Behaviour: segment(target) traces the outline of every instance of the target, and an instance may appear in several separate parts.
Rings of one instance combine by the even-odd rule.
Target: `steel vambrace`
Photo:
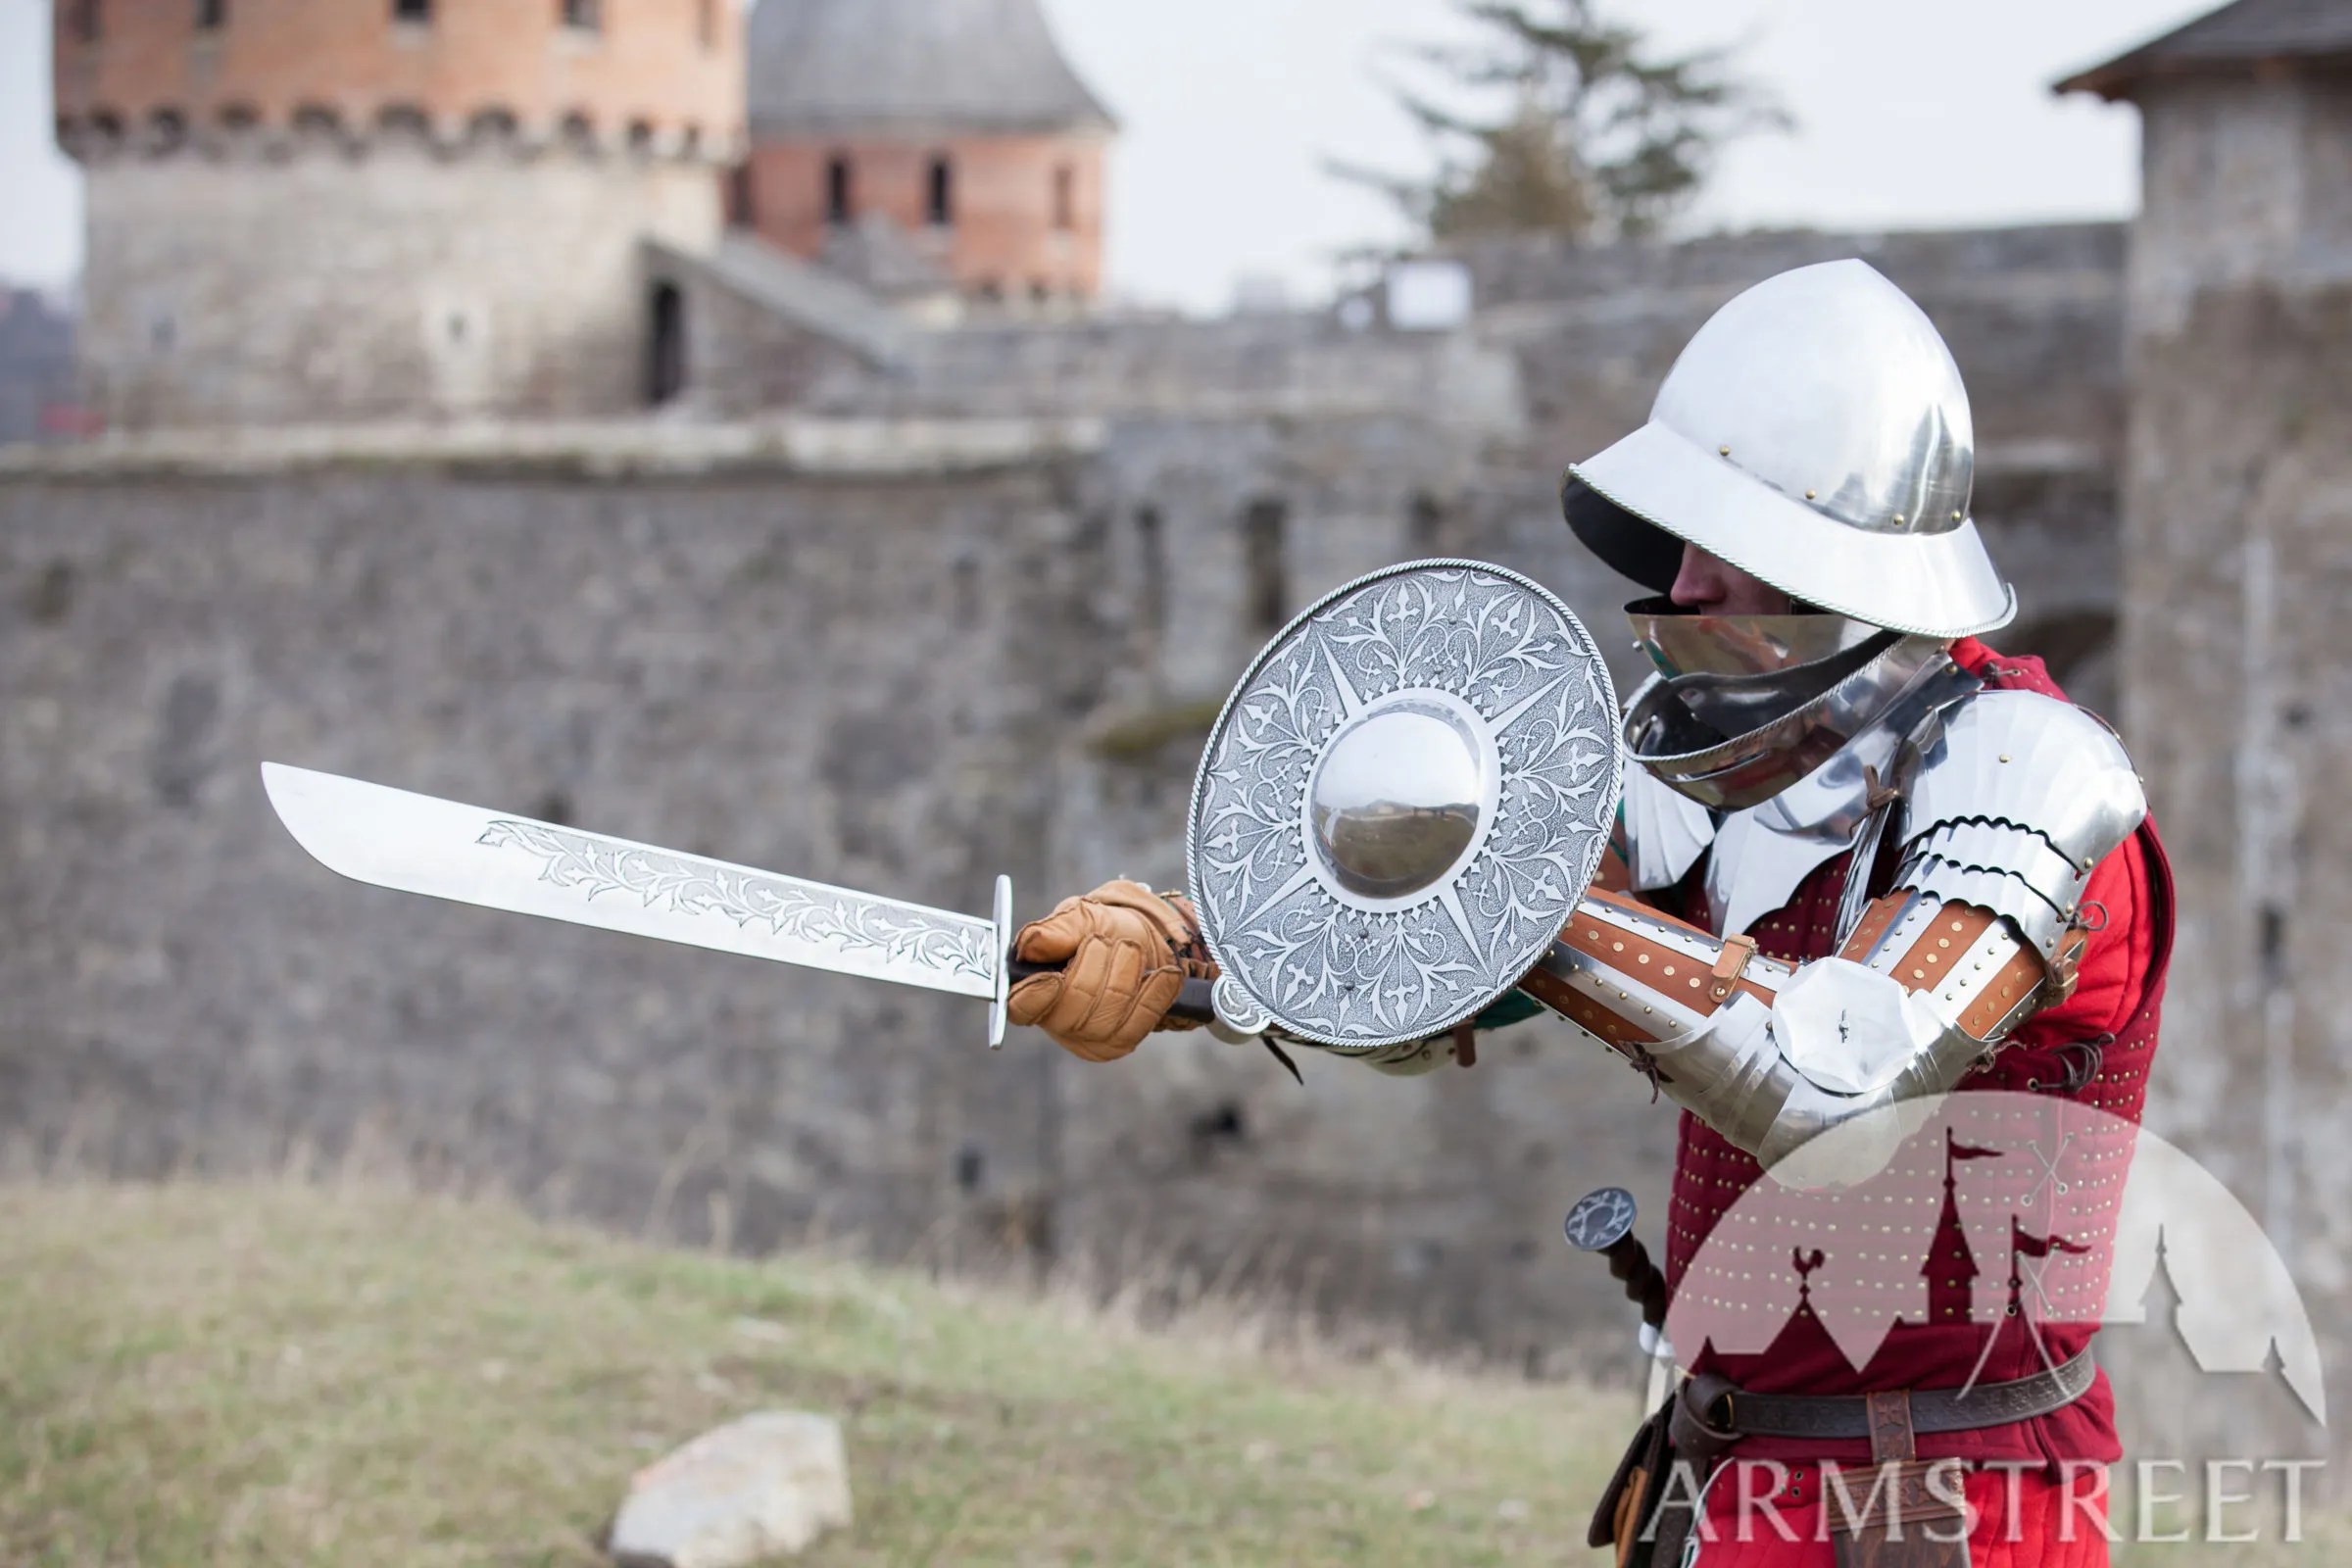
[[[1947,1091],[2045,997],[2045,962],[2009,922],[1984,908],[1903,889],[1875,902],[1838,956],[1795,967],[1762,956],[1745,936],[1724,941],[1621,895],[1595,891],[1581,902],[1575,916],[1521,989],[1640,1066],[1666,1096],[1792,1182],[1855,1179],[1868,1172],[1783,1163],[1820,1134],[1886,1105]]]

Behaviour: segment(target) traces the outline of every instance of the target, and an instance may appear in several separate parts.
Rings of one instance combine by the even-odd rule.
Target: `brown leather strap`
[[[1911,1418],[1909,1390],[1871,1393],[1863,1396],[1866,1400],[1873,1462],[1879,1464],[1906,1462],[1917,1458],[1917,1447]]]
[[[1739,983],[1748,962],[1757,953],[1758,945],[1754,938],[1741,933],[1726,939],[1711,971],[1712,982],[1708,994],[1717,1005],[1728,1000]]]
[[[1840,1441],[1877,1439],[1875,1402],[1886,1396],[1814,1396],[1759,1394],[1740,1389],[1718,1376],[1704,1375],[1690,1384],[1691,1416],[1716,1436],[1732,1441],[1747,1436]],[[1901,1394],[1908,1434],[1952,1432],[2006,1425],[2050,1413],[2071,1403],[2089,1389],[2097,1369],[2087,1348],[2060,1366],[2012,1382],[1980,1384],[1971,1389],[1914,1390]]]

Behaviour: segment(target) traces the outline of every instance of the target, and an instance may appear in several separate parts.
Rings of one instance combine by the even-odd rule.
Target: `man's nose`
[[[1686,544],[1677,576],[1669,590],[1669,599],[1682,609],[1703,609],[1718,603],[1724,598],[1725,588],[1721,573],[1714,569],[1713,559],[1693,546]]]

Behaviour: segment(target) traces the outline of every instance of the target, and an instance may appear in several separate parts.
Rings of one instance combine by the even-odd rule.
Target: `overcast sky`
[[[2219,0],[1975,0],[1967,6],[1921,7],[1878,0],[1615,0],[1613,15],[1640,19],[1663,48],[1739,42],[1746,73],[1777,90],[1801,122],[1795,133],[1756,138],[1734,149],[1693,221],[1704,227],[1801,224],[1868,229],[2127,215],[2136,201],[2136,124],[2132,111],[2049,95],[2049,82],[2208,10]],[[1450,0],[1043,0],[1074,61],[1125,124],[1112,169],[1110,277],[1122,296],[1219,310],[1242,275],[1281,277],[1300,299],[1327,289],[1334,251],[1396,234],[1395,220],[1378,197],[1323,173],[1327,157],[1400,169],[1421,167],[1428,154],[1377,81],[1399,41],[1445,36],[1453,25]],[[0,0],[0,278],[58,286],[77,270],[80,220],[75,174],[51,147],[47,32],[52,0]]]

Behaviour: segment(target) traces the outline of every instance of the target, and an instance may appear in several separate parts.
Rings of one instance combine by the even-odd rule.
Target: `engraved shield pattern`
[[[1226,705],[1204,752],[1188,829],[1188,871],[1209,947],[1226,974],[1293,1034],[1332,1047],[1367,1049],[1431,1037],[1473,1015],[1509,990],[1545,950],[1590,883],[1605,846],[1620,788],[1615,693],[1604,663],[1576,616],[1546,590],[1501,567],[1470,562],[1423,562],[1388,568],[1343,587],[1299,617],[1260,655]],[[1316,763],[1342,724],[1371,702],[1410,689],[1446,692],[1468,704],[1488,727],[1499,763],[1499,800],[1474,856],[1411,906],[1377,913],[1341,904],[1315,876],[1302,807]]]

